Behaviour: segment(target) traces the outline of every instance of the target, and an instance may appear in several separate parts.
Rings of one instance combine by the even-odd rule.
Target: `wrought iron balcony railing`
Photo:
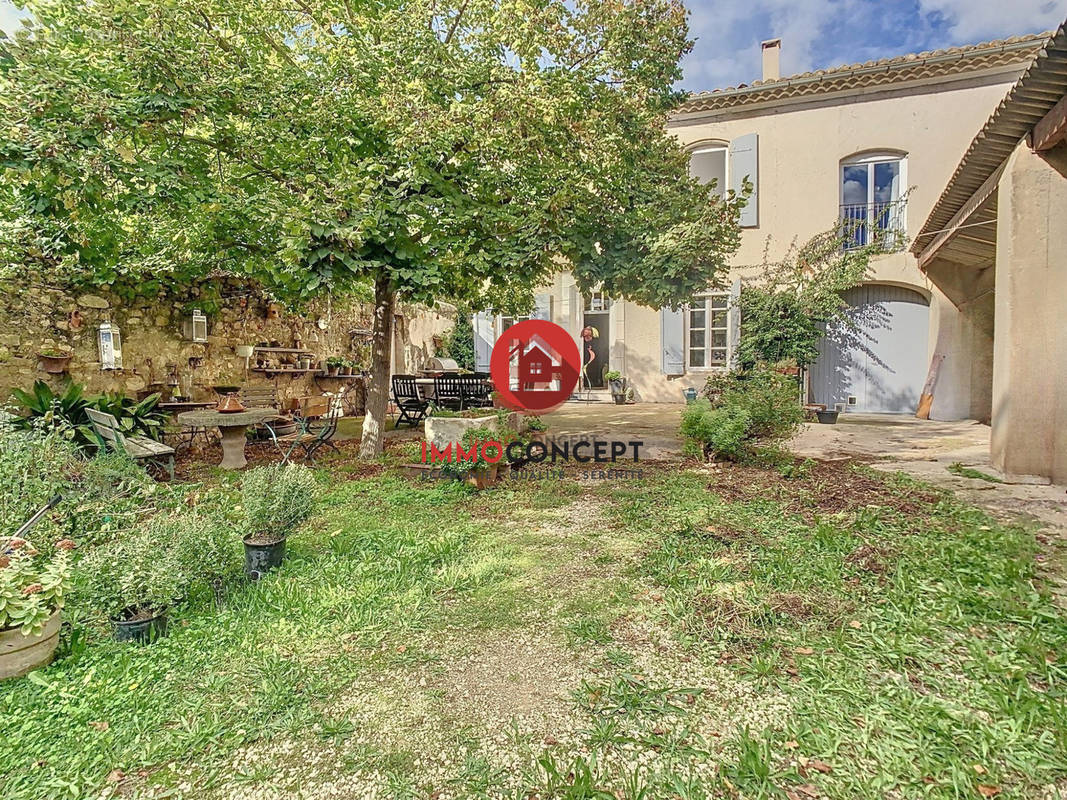
[[[845,249],[849,249],[871,245],[886,251],[900,250],[905,244],[906,199],[882,203],[844,204],[840,205],[841,236],[845,243]]]

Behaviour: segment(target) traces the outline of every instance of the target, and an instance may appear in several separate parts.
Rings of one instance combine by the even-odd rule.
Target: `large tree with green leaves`
[[[283,301],[298,304],[322,292],[371,291],[375,302],[372,367],[362,453],[380,453],[388,387],[389,349],[395,302],[447,299],[500,310],[528,310],[534,288],[565,264],[585,290],[600,284],[608,294],[656,306],[677,303],[713,282],[737,243],[738,198],[723,198],[688,177],[686,155],[665,129],[666,115],[677,100],[678,59],[689,48],[684,7],[672,0],[29,0],[35,26],[7,45],[0,66],[0,111],[3,115],[0,256],[17,270],[42,271],[92,283],[196,283],[220,271],[247,275]]]

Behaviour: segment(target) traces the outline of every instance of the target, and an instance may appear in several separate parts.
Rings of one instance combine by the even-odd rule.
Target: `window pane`
[[[723,295],[717,295],[711,297],[711,305],[713,310],[720,309],[727,309],[728,298]]]
[[[727,311],[712,311],[711,327],[716,328],[727,328]]]
[[[712,344],[713,348],[725,348],[727,343],[727,336],[725,331],[713,331],[712,336]]]
[[[705,345],[705,330],[696,330],[690,329],[690,348],[703,348]]]
[[[690,311],[690,328],[699,328],[701,329],[705,327],[705,312],[702,308],[701,310],[694,310]]]
[[[868,200],[868,165],[852,165],[843,167],[842,176],[842,204],[849,205],[866,204]]]
[[[725,189],[726,177],[726,148],[719,148],[691,154],[690,162],[690,174],[703,184],[708,184],[715,180],[716,193],[722,194]]]
[[[713,348],[711,352],[712,360],[710,365],[717,366],[721,366],[726,364],[726,349],[715,349]]]
[[[704,349],[690,349],[689,360],[689,365],[692,367],[704,367]]]
[[[892,162],[878,163],[874,164],[874,191],[876,203],[887,203],[899,199],[899,182],[900,164],[897,160]]]

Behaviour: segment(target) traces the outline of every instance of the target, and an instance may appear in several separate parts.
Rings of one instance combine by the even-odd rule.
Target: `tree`
[[[471,310],[466,307],[458,307],[454,325],[445,338],[442,346],[439,351],[439,355],[454,359],[461,369],[474,370],[476,366],[476,357],[474,345],[474,333]]]
[[[877,251],[875,247],[844,248],[846,241],[837,230],[815,236],[801,247],[792,246],[780,263],[765,262],[760,280],[743,288],[739,300],[741,330],[737,359],[744,368],[759,363],[793,362],[798,367],[806,367],[818,358],[818,342],[825,334],[847,336],[854,334],[861,319],[847,317],[848,305],[841,295],[844,291],[859,284],[868,275],[870,256]],[[863,346],[857,336],[852,346]],[[841,322],[840,331],[833,325]]]
[[[91,283],[192,283],[222,271],[250,276],[280,300],[298,305],[320,292],[372,291],[375,305],[368,409],[361,452],[370,457],[381,451],[393,317],[397,299],[429,304],[441,298],[499,310],[529,310],[533,289],[567,260],[581,286],[656,306],[676,304],[712,283],[737,244],[738,197],[720,198],[688,177],[686,155],[665,129],[666,114],[677,100],[678,58],[689,49],[684,10],[677,0],[380,0],[171,0],[30,0],[35,27],[9,44],[0,66],[0,106],[7,121],[0,147],[5,170],[0,189],[6,223],[0,231],[0,257],[19,269],[73,276]]]

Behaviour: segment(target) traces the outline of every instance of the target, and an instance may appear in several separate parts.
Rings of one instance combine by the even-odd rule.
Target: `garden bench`
[[[123,432],[116,418],[111,414],[92,409],[84,410],[95,432],[105,447],[109,447],[117,452],[124,453],[136,462],[145,462],[166,470],[170,480],[174,479],[174,448],[144,436],[128,435]]]

